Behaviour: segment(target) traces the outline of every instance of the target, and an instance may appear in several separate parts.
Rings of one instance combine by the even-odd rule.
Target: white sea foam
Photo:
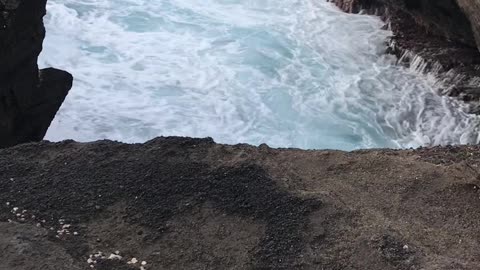
[[[346,14],[322,0],[151,0],[49,0],[46,22],[47,36],[40,66],[53,66],[70,71],[75,77],[74,86],[48,132],[47,138],[51,140],[73,139],[87,141],[106,138],[128,142],[142,142],[160,135],[209,136],[222,143],[265,143],[277,147],[353,149],[376,147],[414,147],[424,145],[470,143],[478,142],[477,117],[465,113],[463,105],[451,99],[437,95],[434,79],[413,70],[397,66],[393,57],[384,54],[386,38],[392,33],[381,29],[382,23],[377,17]]]

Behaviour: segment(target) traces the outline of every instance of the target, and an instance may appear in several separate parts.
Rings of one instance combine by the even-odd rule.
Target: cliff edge
[[[45,29],[43,23],[43,17],[45,13],[46,0],[0,0],[0,148],[27,142],[42,140],[50,124],[72,85],[72,76],[67,72],[51,68],[38,70],[37,60],[42,48],[42,43],[45,36]]]
[[[480,270],[480,175],[480,146],[441,147],[415,150],[311,151],[239,145],[232,146],[216,144],[210,139],[168,137],[155,139],[144,144],[125,144],[108,141],[89,143],[66,142],[58,143],[31,143],[0,150],[0,269],[18,270],[57,269],[139,270],[178,269],[321,269],[329,270],[352,269],[385,270]]]

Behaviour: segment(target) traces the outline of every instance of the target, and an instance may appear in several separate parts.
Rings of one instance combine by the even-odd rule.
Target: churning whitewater
[[[265,143],[274,147],[296,147],[310,149],[350,149],[381,147],[414,147],[426,145],[467,143],[478,142],[477,117],[466,114],[462,104],[435,93],[436,86],[433,77],[396,65],[393,57],[385,54],[385,42],[391,33],[382,29],[383,24],[377,17],[346,14],[323,0],[50,0],[46,17],[47,37],[41,59],[41,67],[54,66],[70,71],[75,77],[74,86],[48,132],[47,139],[54,140],[73,139],[81,141],[108,139],[130,142],[142,142],[161,135],[212,137],[219,143]]]

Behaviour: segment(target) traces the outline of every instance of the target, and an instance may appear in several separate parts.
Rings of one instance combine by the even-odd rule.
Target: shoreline
[[[327,0],[345,12],[379,16],[385,23],[385,27],[392,31],[393,35],[387,42],[387,52],[396,56],[399,64],[412,68],[421,73],[431,74],[436,77],[439,83],[438,94],[457,98],[468,105],[470,114],[480,114],[480,51],[473,43],[467,44],[460,40],[445,38],[440,25],[438,29],[429,29],[430,25],[425,26],[424,24],[430,24],[432,19],[416,11],[410,11],[397,0]]]

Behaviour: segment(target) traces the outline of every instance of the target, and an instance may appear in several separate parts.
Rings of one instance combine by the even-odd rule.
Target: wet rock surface
[[[45,14],[45,8],[46,0],[33,1],[11,0],[0,0],[0,148],[26,142],[39,141],[43,138],[50,124],[72,85],[72,76],[66,72],[51,68],[39,71],[37,64],[37,59],[42,49],[42,43],[45,36],[45,31],[42,18]]]
[[[394,34],[388,42],[388,52],[396,55],[400,63],[412,66],[422,72],[430,72],[438,76],[438,80],[444,83],[439,88],[439,93],[457,97],[467,102],[472,102],[472,113],[477,113],[479,97],[462,90],[480,86],[480,52],[477,43],[480,32],[479,25],[480,7],[477,1],[471,0],[421,0],[417,1],[403,0],[330,0],[346,12],[361,12],[381,16],[385,21]]]
[[[480,226],[479,146],[470,146],[397,151],[391,150],[369,150],[356,152],[285,150],[272,149],[265,145],[259,148],[246,145],[229,146],[216,144],[210,139],[168,137],[132,145],[106,141],[84,144],[71,141],[59,143],[33,143],[0,150],[0,225],[3,229],[0,246],[9,251],[0,254],[0,269],[35,269],[16,263],[27,255],[38,265],[58,269],[67,261],[72,267],[67,269],[213,269],[479,269],[480,238],[477,231]],[[26,253],[18,252],[20,246],[28,247]]]

